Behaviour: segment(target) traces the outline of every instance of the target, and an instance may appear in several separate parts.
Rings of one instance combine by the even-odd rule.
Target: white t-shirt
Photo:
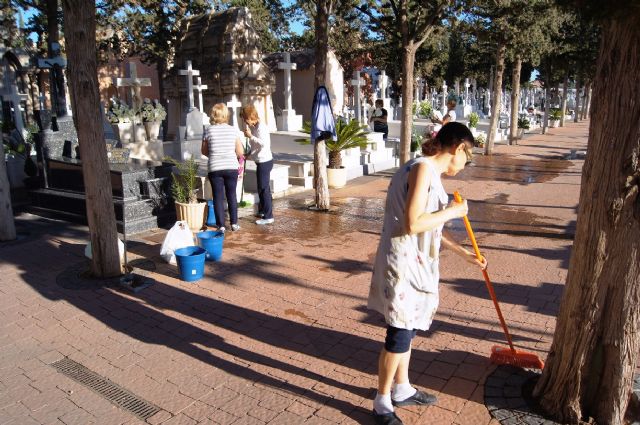
[[[449,110],[447,114],[448,115],[450,119],[449,122],[453,122],[456,121],[456,115],[455,110]]]

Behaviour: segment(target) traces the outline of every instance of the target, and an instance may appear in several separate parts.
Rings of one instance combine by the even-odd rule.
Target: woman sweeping
[[[436,403],[436,397],[411,387],[408,374],[411,351],[411,343],[417,331],[429,329],[438,307],[439,253],[441,243],[470,263],[485,269],[487,260],[478,261],[474,254],[449,237],[442,229],[446,221],[465,216],[468,210],[466,201],[460,203],[452,202],[447,206],[448,198],[440,179],[442,174],[453,176],[462,170],[471,156],[473,137],[469,129],[461,123],[452,122],[443,126],[436,136],[422,145],[423,156],[407,162],[396,173],[389,184],[382,233],[375,261],[368,303],[368,307],[384,315],[387,326],[385,342],[379,358],[378,391],[373,404],[373,414],[376,424],[401,425],[403,421],[394,413],[394,406],[427,405]]]

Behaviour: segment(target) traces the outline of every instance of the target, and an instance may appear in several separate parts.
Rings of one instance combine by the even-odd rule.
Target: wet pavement
[[[386,190],[391,174],[387,172],[352,180],[344,189],[332,190],[332,209],[328,212],[311,211],[312,191],[274,201],[275,224],[257,227],[249,217],[241,219],[241,231],[226,233],[222,261],[205,265],[205,278],[192,284],[180,281],[176,267],[163,262],[158,253],[166,231],[161,229],[137,236],[128,244],[130,260],[156,282],[150,287],[134,294],[111,283],[88,281],[82,277],[85,227],[24,216],[17,220],[23,239],[0,245],[0,359],[0,423],[101,424],[147,423],[156,424],[372,424],[369,412],[376,385],[377,359],[384,333],[382,318],[366,309],[369,280],[384,213]],[[470,202],[469,216],[481,249],[490,262],[489,272],[517,346],[546,357],[571,253],[583,159],[570,153],[586,150],[587,123],[572,124],[543,135],[530,135],[517,146],[498,145],[492,157],[475,156],[472,164],[456,177],[442,180],[449,194],[458,189]],[[492,346],[505,341],[479,271],[446,251],[441,254],[441,303],[431,331],[420,333],[415,341],[410,376],[415,386],[438,395],[439,404],[426,408],[401,408],[398,412],[406,424],[493,424],[484,400],[484,380],[496,369],[487,361]],[[59,372],[50,365],[66,356],[159,410],[150,417],[138,416]],[[461,219],[446,226],[461,240],[467,240]]]

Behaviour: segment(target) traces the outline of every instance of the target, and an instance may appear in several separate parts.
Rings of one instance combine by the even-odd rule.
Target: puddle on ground
[[[455,177],[452,179],[463,180],[468,180],[505,181],[520,184],[542,183],[547,182],[561,175],[580,175],[581,171],[567,171],[572,166],[571,162],[560,159],[543,159],[531,160],[516,158],[508,155],[500,154],[496,154],[489,156],[478,155],[473,157],[472,164],[469,165]]]

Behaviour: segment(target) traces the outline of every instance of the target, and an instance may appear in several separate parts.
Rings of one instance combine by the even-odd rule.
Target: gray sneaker
[[[240,230],[240,226],[237,224],[232,224],[231,226],[231,230],[233,231],[237,231]]]
[[[256,223],[258,225],[263,225],[270,224],[274,223],[274,218],[270,218],[266,219],[264,218],[262,219],[256,220],[255,224]]]

